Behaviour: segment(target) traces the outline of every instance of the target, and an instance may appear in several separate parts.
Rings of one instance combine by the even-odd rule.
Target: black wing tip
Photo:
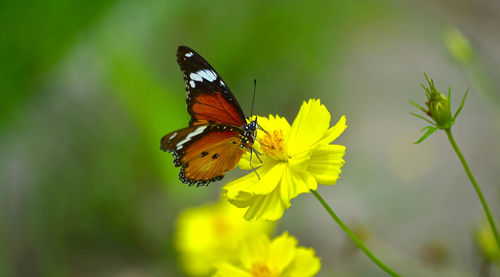
[[[163,136],[160,141],[160,149],[165,152],[169,152],[169,154],[173,150],[165,146],[164,140],[167,138],[169,134],[166,134],[168,135]]]
[[[186,58],[186,56],[184,56],[188,53],[191,53],[195,55],[199,55],[196,51],[191,48],[187,46],[182,45],[178,47],[177,51],[177,55],[178,59],[181,58]]]
[[[194,51],[193,49],[189,47],[184,45],[179,45],[181,46],[178,46],[177,52],[183,52],[190,51]]]
[[[189,47],[180,45],[178,48],[177,53],[177,61],[180,66],[181,64],[181,70],[182,68],[182,64],[185,64],[188,57],[199,56],[199,54],[195,51]],[[190,55],[187,53],[191,53],[191,55]]]

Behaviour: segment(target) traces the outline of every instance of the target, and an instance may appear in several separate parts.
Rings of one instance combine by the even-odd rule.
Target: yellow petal
[[[299,152],[295,152],[295,154],[288,159],[289,167],[295,170],[302,170],[307,167],[307,162],[310,158],[311,153],[313,149],[304,149],[303,151]]]
[[[258,153],[257,155],[254,150],[253,152],[248,151],[243,155],[238,164],[238,167],[243,170],[251,170],[255,169],[259,167],[264,163],[270,160],[269,159],[269,158],[264,155],[259,155],[259,157],[257,157]]]
[[[286,168],[283,175],[281,180],[281,184],[279,185],[281,202],[285,205],[286,208],[289,208],[291,204],[289,200],[293,198],[291,196],[293,193],[294,189],[291,185],[292,180],[290,170],[289,168]]]
[[[321,143],[329,144],[330,143],[340,136],[347,127],[346,123],[346,119],[344,115],[343,115],[336,124],[332,127],[328,129],[324,136],[321,140]]]
[[[261,167],[257,171],[257,173],[253,172],[241,178],[227,184],[227,185],[222,188],[227,191],[227,197],[231,199],[236,198],[237,192],[243,192],[253,194],[257,194],[262,195],[267,194],[274,190],[280,181],[286,164],[282,163],[273,162]]]
[[[316,190],[317,186],[317,182],[313,175],[308,172],[304,171],[297,171],[288,169],[285,174],[280,185],[280,195],[282,202],[286,205],[287,209],[290,205],[290,201],[298,195],[302,193],[307,193],[311,190]]]
[[[287,143],[288,151],[291,156],[295,155],[297,152],[301,152],[315,144],[322,138],[329,127],[331,116],[325,106],[321,104],[319,100],[310,99],[307,103],[303,103],[299,112],[291,127]]]
[[[254,153],[247,152],[243,155],[238,164],[238,167],[243,170],[254,170],[262,166],[263,165],[275,161],[266,155],[258,154],[254,151],[252,152]]]
[[[345,146],[339,145],[323,145],[317,149],[312,153],[311,158],[308,162],[307,171],[311,173],[316,179],[318,183],[325,185],[334,185],[341,172],[341,168],[345,162],[342,158],[345,153]]]
[[[283,172],[286,167],[286,163],[275,163],[275,166],[266,166],[265,169],[270,168],[266,173],[263,169],[262,171],[258,171],[260,179],[253,184],[241,190],[248,193],[260,195],[265,195],[270,193],[274,190],[281,180]]]
[[[253,277],[249,272],[226,262],[222,263],[215,264],[217,271],[211,276],[216,277]]]
[[[289,266],[295,257],[296,249],[298,242],[294,237],[290,236],[285,231],[283,234],[273,240],[270,246],[269,252],[268,265],[272,272],[283,272],[286,267]]]
[[[321,263],[319,258],[315,256],[315,252],[314,249],[310,248],[299,247],[296,251],[295,258],[286,271],[286,276],[285,274],[282,276],[299,277],[308,277],[313,276],[318,273],[321,267]]]
[[[239,209],[228,203],[225,198],[218,201],[220,202],[187,209],[181,212],[177,219],[174,244],[179,251],[180,262],[183,269],[189,276],[206,276],[214,271],[214,262],[224,260],[231,261],[237,254],[242,240],[248,237],[253,237],[257,234],[268,234],[272,232],[273,225],[265,221],[253,222],[249,222],[243,219],[243,215],[247,209]]]
[[[236,198],[240,191],[251,185],[256,183],[259,180],[257,175],[253,172],[250,173],[240,178],[226,184],[222,189],[226,191],[226,197],[231,200]],[[269,170],[272,168],[270,167],[263,167],[259,168],[260,172],[261,175],[263,170]]]
[[[281,218],[283,214],[286,207],[282,202],[280,198],[279,189],[275,189],[274,191],[269,194],[265,195],[257,195],[253,197],[252,202],[244,216],[245,219],[249,221],[252,220],[256,220],[261,218],[266,220],[275,221]]]
[[[243,242],[239,252],[239,259],[245,269],[250,269],[254,263],[266,261],[269,255],[269,248],[270,242],[267,236],[263,235],[264,234],[260,234],[248,239]]]
[[[227,198],[230,203],[234,205],[239,208],[245,208],[249,206],[252,202],[254,198],[254,197],[252,194],[240,191],[237,191],[237,194],[232,198]],[[227,197],[227,193],[224,195]]]
[[[286,119],[286,118],[278,116],[269,115],[269,118],[261,117],[258,118],[258,123],[265,131],[260,130],[257,134],[257,138],[263,137],[265,134],[265,132],[269,133],[274,131],[275,130],[282,130],[284,134],[288,134],[288,133],[290,129],[290,125]]]

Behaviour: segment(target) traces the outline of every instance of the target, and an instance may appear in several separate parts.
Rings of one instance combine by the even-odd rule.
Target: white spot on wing
[[[189,83],[192,88],[195,88],[195,83],[192,79]]]
[[[176,137],[177,133],[176,131],[174,134],[173,132],[173,134],[169,139],[170,142],[172,139]]]
[[[186,57],[190,57],[194,55],[193,54],[192,52],[189,52],[185,54]]]
[[[201,76],[196,73],[190,73],[190,74],[189,78],[195,81],[199,81],[201,82],[203,80]],[[198,72],[200,72],[199,70]]]
[[[220,79],[220,84],[225,87],[225,83],[221,80]]]
[[[192,132],[188,134],[185,138],[176,145],[176,149],[178,150],[182,149],[183,145],[188,142],[195,136],[202,133],[206,128],[208,126],[200,126]]]
[[[209,69],[203,69],[205,70],[200,70],[195,73],[202,78],[206,79],[207,81],[212,82],[217,79],[217,75],[212,71]]]

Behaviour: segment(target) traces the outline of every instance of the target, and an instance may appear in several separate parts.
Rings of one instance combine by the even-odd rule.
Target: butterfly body
[[[180,46],[177,53],[177,60],[183,72],[186,85],[186,98],[187,108],[191,118],[188,127],[171,132],[162,138],[160,148],[164,151],[172,153],[175,166],[182,166],[179,176],[181,182],[199,186],[222,179],[226,172],[235,168],[244,153],[252,149],[258,127],[257,122],[253,121],[248,124],[240,107],[233,95],[222,79],[212,67],[197,53],[188,47]]]

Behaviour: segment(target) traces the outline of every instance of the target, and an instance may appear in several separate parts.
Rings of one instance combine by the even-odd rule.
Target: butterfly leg
[[[262,163],[262,161],[259,156],[258,156],[256,151],[251,147],[250,150],[251,154],[250,159],[250,165],[253,170],[255,170],[252,172],[255,172],[259,180],[260,180],[260,177],[256,169],[257,168],[254,168],[252,164],[253,154],[255,151],[255,154],[261,163]]]
[[[260,162],[261,163],[263,163],[259,155],[261,153],[256,152],[258,151],[252,150],[254,151],[256,156]]]

